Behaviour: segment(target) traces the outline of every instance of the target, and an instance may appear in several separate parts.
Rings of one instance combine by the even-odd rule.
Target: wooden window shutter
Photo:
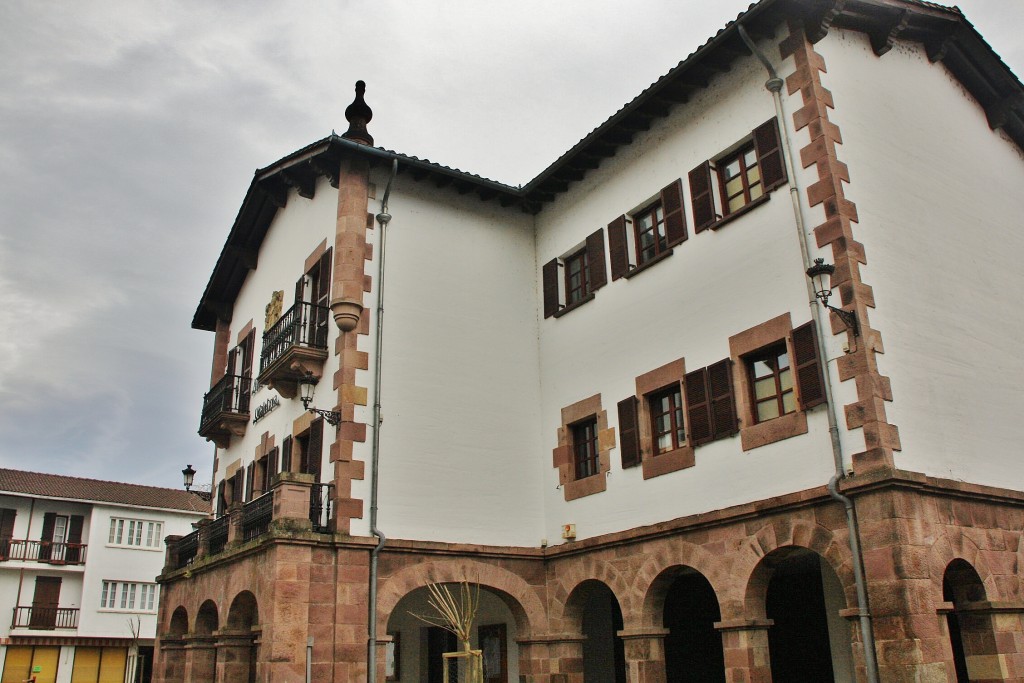
[[[609,244],[611,275],[613,281],[625,276],[629,271],[629,265],[626,216],[622,215],[608,224],[608,240]]]
[[[796,371],[797,389],[801,405],[804,410],[825,403],[825,396],[821,365],[819,360],[816,336],[813,321],[792,330],[793,362]]]
[[[244,470],[238,469],[233,476],[233,481],[231,501],[233,503],[243,502],[244,494]]]
[[[321,417],[312,422],[309,432],[308,447],[309,451],[308,460],[308,473],[315,475],[315,481],[319,481],[321,471],[322,450],[324,426],[324,421]]]
[[[304,276],[298,279],[296,283],[295,290],[295,303],[297,304],[303,301],[304,289]]]
[[[238,411],[244,413],[249,411],[250,404],[252,368],[255,338],[255,330],[251,330],[242,342],[242,378],[238,387]]]
[[[783,159],[777,120],[773,118],[753,130],[754,143],[764,191],[766,193],[785,183],[787,178]]]
[[[544,318],[552,317],[559,309],[558,268],[558,259],[552,259],[542,267]]]
[[[218,485],[217,494],[217,504],[216,513],[217,517],[223,516],[227,505],[227,502],[225,497],[226,491],[226,480],[221,480]]]
[[[330,294],[332,266],[332,261],[333,249],[329,247],[319,260],[317,291],[318,297],[316,303],[321,306],[328,307]]]
[[[699,233],[714,224],[717,218],[712,187],[710,162],[706,161],[689,172],[688,176],[690,188],[692,209],[696,232]]]
[[[281,454],[280,471],[287,472],[292,472],[296,471],[293,466],[292,459],[293,438],[290,435],[284,438],[281,448]]]
[[[587,237],[586,246],[589,281],[589,293],[593,292],[607,284],[607,272],[605,262],[604,229],[600,229]]]
[[[50,512],[44,513],[44,518],[40,540],[44,542],[51,542],[53,538],[53,534],[55,526],[56,513]]]
[[[10,552],[11,539],[13,539],[14,525],[17,512],[15,509],[10,509],[4,508],[0,510],[0,560],[8,559]]]
[[[617,403],[619,425],[621,465],[623,469],[639,466],[641,462],[641,455],[639,439],[638,418],[638,400],[634,395]]]
[[[272,479],[278,472],[278,462],[279,450],[276,446],[268,455],[265,473],[265,481],[264,490],[269,492]]]
[[[694,447],[711,441],[714,437],[711,413],[711,404],[707,384],[707,368],[702,368],[686,374],[684,379],[687,420],[689,424],[691,443]]]
[[[81,545],[84,523],[84,517],[81,515],[70,515],[67,539],[68,546],[65,553],[65,562],[72,564],[77,564],[81,562]]]
[[[738,430],[738,425],[731,373],[731,360],[727,358],[711,365],[707,369],[708,388],[711,405],[711,414],[713,439],[718,439],[735,434]]]
[[[225,374],[230,375],[234,375],[238,372],[237,363],[237,346],[228,352],[226,368]]]
[[[682,185],[681,180],[677,179],[661,190],[661,199],[666,229],[667,243],[669,247],[679,244],[687,239],[687,234],[685,218]]]

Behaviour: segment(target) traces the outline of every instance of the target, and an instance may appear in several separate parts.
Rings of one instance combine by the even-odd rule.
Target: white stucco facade
[[[192,532],[192,524],[208,514],[208,504],[197,497],[194,511],[88,500],[89,480],[61,479],[82,483],[83,498],[71,498],[0,490],[0,506],[6,521],[13,516],[13,525],[5,523],[0,564],[0,612],[9,616],[0,623],[0,656],[6,663],[4,681],[26,675],[21,669],[31,663],[41,667],[38,681],[71,682],[77,647],[89,650],[80,657],[99,657],[100,652],[123,668],[125,677],[134,676],[140,651],[151,660],[159,595],[156,578],[164,566],[164,537]],[[40,581],[57,585],[54,604],[42,598]],[[52,476],[21,473],[30,479]],[[118,489],[131,489],[131,485],[117,484]],[[82,531],[76,543],[74,527]]]

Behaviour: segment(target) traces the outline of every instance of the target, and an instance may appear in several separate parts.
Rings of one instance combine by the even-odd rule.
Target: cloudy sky
[[[180,469],[191,463],[207,480],[213,447],[196,435],[203,391],[208,387],[213,334],[190,329],[191,318],[254,170],[347,125],[343,115],[357,79],[365,79],[376,144],[513,184],[524,183],[747,7],[739,0],[543,0],[339,0],[334,2],[167,0],[5,0],[0,5],[0,45],[0,466],[175,487],[181,486]],[[1024,74],[1024,3],[1017,0],[961,0],[960,7],[1017,74]]]

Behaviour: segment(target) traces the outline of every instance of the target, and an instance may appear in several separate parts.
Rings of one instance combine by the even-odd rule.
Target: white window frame
[[[163,525],[161,521],[128,518],[111,517],[107,546],[162,551],[162,537]]]
[[[115,580],[103,580],[101,584],[100,606],[98,612],[155,613],[158,604],[156,598],[157,584],[153,583]]]

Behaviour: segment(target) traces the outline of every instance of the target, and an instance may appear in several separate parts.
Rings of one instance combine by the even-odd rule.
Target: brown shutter
[[[34,592],[29,621],[29,628],[44,630],[51,630],[56,627],[60,590],[62,581],[61,577],[37,576],[35,582]]]
[[[67,539],[68,546],[66,550],[65,561],[70,564],[78,564],[81,560],[81,546],[84,522],[84,517],[80,515],[70,515]]]
[[[246,468],[245,472],[246,484],[246,488],[245,501],[248,502],[252,500],[254,492],[254,482],[255,484],[254,475],[254,463],[250,463]]]
[[[0,509],[0,560],[6,560],[10,555],[10,547],[13,537],[14,525],[17,512],[15,509],[5,509]]]
[[[44,514],[44,518],[40,540],[39,556],[40,560],[47,561],[51,558],[53,534],[55,526],[56,513],[48,512]]]
[[[244,470],[238,469],[233,476],[231,503],[243,502],[244,494]]]
[[[608,224],[608,236],[610,257],[611,276],[613,281],[625,276],[629,271],[629,265],[626,218],[623,214]]]
[[[226,489],[226,480],[221,480],[218,485],[217,494],[217,503],[216,514],[218,518],[223,515],[228,503],[225,497]]]
[[[587,237],[586,242],[586,247],[589,281],[588,293],[594,292],[607,284],[607,272],[605,262],[604,230],[600,229]]]
[[[808,322],[792,331],[792,341],[798,393],[801,405],[804,410],[825,403],[824,384],[813,322]]]
[[[617,403],[620,438],[620,452],[622,469],[638,466],[641,461],[637,412],[638,402],[636,396],[632,396]]]
[[[239,385],[238,390],[239,397],[238,402],[238,411],[244,413],[249,411],[250,403],[252,368],[254,349],[255,331],[252,329],[243,341],[242,348],[242,378]]]
[[[711,407],[711,421],[714,440],[735,434],[738,430],[738,426],[731,373],[731,359],[725,359],[707,367],[708,388]]]
[[[303,301],[304,287],[304,276],[298,279],[296,283],[295,290],[295,303],[297,304]]]
[[[270,485],[274,476],[278,473],[278,461],[279,449],[275,447],[268,455],[264,490],[270,491]]]
[[[326,347],[329,327],[330,316],[328,308],[330,295],[332,256],[333,250],[329,247],[319,260],[318,273],[318,280],[316,284],[317,299],[314,303],[319,307],[315,313],[315,344],[320,348]]]
[[[542,267],[544,318],[552,317],[559,309],[558,272],[558,263],[557,259],[552,259]]]
[[[664,213],[664,218],[666,229],[667,243],[669,247],[679,244],[687,239],[685,216],[683,208],[683,196],[681,179],[677,179],[661,190],[661,202]]]
[[[707,384],[707,368],[702,368],[686,374],[684,382],[687,408],[687,418],[690,430],[691,446],[696,446],[709,442],[714,438],[711,414],[711,406]]]
[[[767,193],[786,182],[786,173],[783,161],[777,120],[773,118],[754,129],[753,134],[755,148],[761,175],[763,190]]]
[[[697,167],[690,171],[688,175],[695,228],[698,233],[708,228],[715,222],[717,217],[712,189],[710,162],[706,161]]]
[[[238,350],[236,346],[228,352],[226,370],[225,374],[230,375],[235,375],[237,372],[237,354]]]
[[[315,474],[315,481],[319,482],[321,465],[324,425],[324,421],[321,417],[312,422],[309,432],[308,447],[309,452],[308,457],[308,473]]]
[[[284,438],[281,449],[281,454],[280,471],[285,472],[292,472],[296,471],[293,466],[292,459],[292,452],[293,440],[291,436],[288,436]]]

